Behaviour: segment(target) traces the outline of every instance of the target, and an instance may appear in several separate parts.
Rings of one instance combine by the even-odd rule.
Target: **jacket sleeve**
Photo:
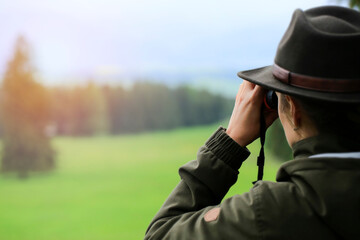
[[[237,195],[225,200],[221,203],[223,198],[229,189],[237,181],[238,170],[243,162],[250,154],[247,149],[241,147],[226,134],[223,128],[219,128],[200,149],[197,156],[197,160],[188,163],[180,168],[179,173],[181,177],[181,181],[170,195],[152,221],[146,232],[145,239],[195,239],[199,240],[222,239],[254,239],[258,234],[258,227],[255,220],[256,216],[256,187],[249,192],[241,195]]]

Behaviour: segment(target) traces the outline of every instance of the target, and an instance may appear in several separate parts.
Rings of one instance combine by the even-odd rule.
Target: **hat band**
[[[280,81],[289,85],[301,88],[326,92],[336,92],[340,93],[351,92],[360,92],[360,79],[339,79],[323,78],[315,77],[293,73],[287,70],[282,68],[276,64],[273,64],[272,72],[274,77]]]

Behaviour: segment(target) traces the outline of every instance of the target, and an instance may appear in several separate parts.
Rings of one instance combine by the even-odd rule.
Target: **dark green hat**
[[[360,13],[354,10],[348,8],[333,6],[323,6],[303,11],[299,9],[295,11],[289,26],[278,46],[275,60],[273,65],[251,70],[239,72],[238,76],[244,79],[267,88],[290,95],[299,96],[322,100],[349,103],[360,103]]]

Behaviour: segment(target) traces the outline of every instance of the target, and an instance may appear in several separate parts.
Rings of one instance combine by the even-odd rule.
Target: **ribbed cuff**
[[[227,164],[234,169],[237,170],[239,169],[243,161],[247,159],[250,154],[249,149],[242,147],[237,143],[229,136],[226,133],[224,127],[219,127],[217,131],[211,136],[205,144],[216,156]]]

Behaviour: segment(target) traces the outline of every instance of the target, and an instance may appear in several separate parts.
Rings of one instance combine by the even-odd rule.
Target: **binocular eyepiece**
[[[265,107],[271,110],[277,110],[278,103],[278,99],[276,94],[275,91],[271,90],[269,90],[264,97],[264,103]]]

